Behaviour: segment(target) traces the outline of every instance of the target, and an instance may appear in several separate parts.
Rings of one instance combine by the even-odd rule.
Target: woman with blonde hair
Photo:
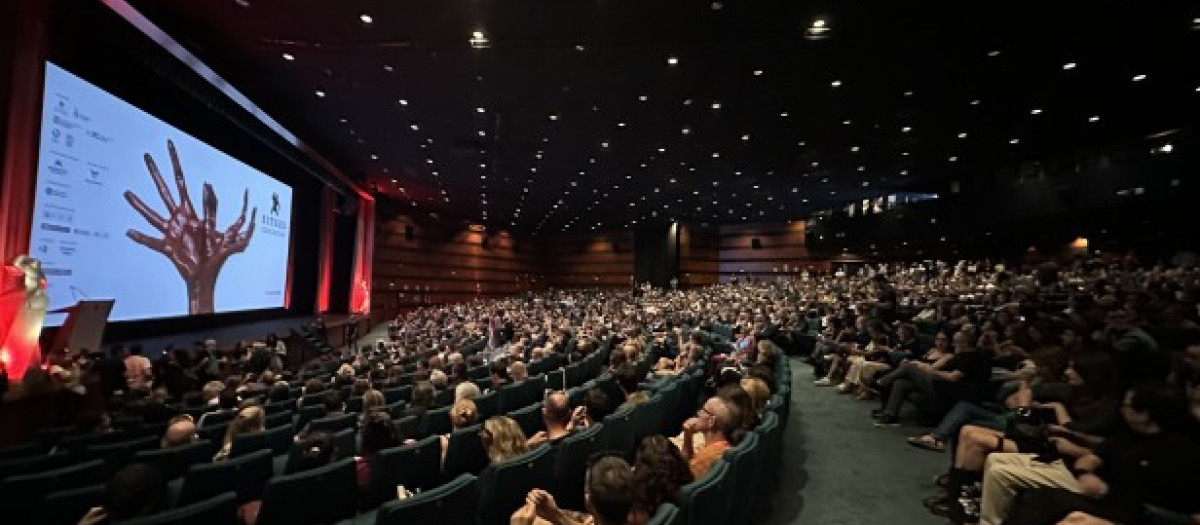
[[[452,432],[466,427],[475,423],[478,417],[476,404],[470,399],[460,399],[452,405],[449,417],[452,428]],[[449,444],[450,434],[445,434],[440,436],[441,451],[441,458],[444,466]]]
[[[222,446],[213,458],[214,463],[228,459],[232,449],[232,445],[236,437],[247,434],[265,431],[265,413],[262,407],[257,405],[241,409],[235,418],[230,422],[223,439]]]
[[[755,377],[747,377],[740,380],[740,386],[749,394],[751,402],[750,405],[754,413],[761,415],[764,408],[771,395],[770,390],[766,382],[759,378]]]
[[[385,410],[386,403],[386,399],[382,392],[373,388],[367,390],[362,396],[361,419],[364,423],[372,412]]]
[[[492,466],[496,464],[520,455],[528,451],[527,439],[522,430],[515,420],[505,416],[496,416],[486,420],[480,433],[486,453]]]

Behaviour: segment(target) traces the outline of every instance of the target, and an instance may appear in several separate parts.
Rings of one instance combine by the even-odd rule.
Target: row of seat
[[[165,478],[178,478],[172,482],[175,505],[187,507],[232,491],[238,504],[262,498],[275,472],[285,479],[295,472],[299,451],[292,438],[300,420],[291,421],[291,412],[278,403],[269,415],[267,432],[238,436],[233,445],[232,459],[222,463],[209,463],[226,425],[207,426],[198,432],[208,438],[184,447],[161,450],[156,448],[158,436],[147,436],[111,444],[90,445],[86,451],[109,446],[121,449],[122,454],[70,466],[71,455],[31,456],[30,461],[40,466],[52,463],[54,468],[20,473],[0,481],[0,501],[33,501],[55,489],[65,489],[47,495],[46,504],[63,511],[61,523],[74,523],[87,508],[98,503],[101,485],[83,486],[104,481],[116,467],[128,461],[146,463],[160,469]],[[415,433],[428,436],[412,445],[393,449],[390,468],[374,470],[403,473],[408,486],[416,488],[435,487],[445,479],[441,471],[438,434],[451,430],[446,407],[428,412]],[[540,424],[540,392],[551,378],[543,376],[488,395],[497,400],[505,398],[514,401],[538,401],[510,414],[532,433]],[[468,471],[477,472],[487,464],[477,435],[461,430],[453,441],[476,445],[452,447],[456,452],[448,458],[449,472]],[[313,419],[309,430],[335,431],[334,438],[343,457],[350,458],[355,454],[355,414]],[[567,370],[600,373],[612,341],[606,341],[599,351],[583,361],[568,366]],[[361,505],[374,506],[392,496],[393,483],[388,491],[369,491],[372,497],[360,498],[354,485],[344,499],[353,509]],[[35,455],[40,448],[30,445],[25,451]],[[403,399],[390,406],[403,411]],[[485,396],[484,411],[491,411],[491,406]],[[556,371],[562,374],[560,381],[566,380],[567,371]],[[115,434],[100,441],[119,438]],[[469,434],[474,440],[462,439]]]

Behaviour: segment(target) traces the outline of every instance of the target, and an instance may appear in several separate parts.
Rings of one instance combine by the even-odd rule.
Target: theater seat
[[[441,478],[441,469],[440,440],[438,436],[430,436],[413,444],[384,450],[377,453],[370,461],[370,480],[364,498],[364,507],[369,508],[395,497],[395,486],[404,485],[409,491],[429,490],[437,486]]]
[[[488,458],[479,435],[481,428],[480,423],[454,431],[450,436],[443,469],[443,479],[452,480],[465,473],[476,474],[488,465]]]
[[[45,494],[54,490],[63,490],[82,487],[106,482],[112,471],[103,460],[94,460],[43,472],[9,477],[0,482],[0,500],[6,508],[18,516],[22,516],[24,512],[32,512],[36,510],[34,504],[40,501]],[[12,523],[23,523],[22,519],[15,519]]]
[[[778,467],[781,455],[782,437],[782,429],[778,423],[778,417],[775,413],[767,412],[760,423],[754,430],[759,436],[759,444],[762,466],[758,481],[764,485],[773,480]]]
[[[606,449],[618,451],[628,458],[636,445],[635,436],[636,429],[633,414],[635,407],[627,407],[622,410],[609,415],[603,420],[603,440]]]
[[[301,407],[296,419],[295,426],[296,429],[303,429],[311,421],[324,417],[326,411],[323,405],[311,405]]]
[[[655,512],[644,525],[675,525],[678,521],[680,514],[680,509],[673,504],[664,502],[657,508]]]
[[[636,447],[644,437],[652,435],[658,434],[661,428],[663,400],[661,396],[656,394],[645,402],[635,406],[631,414],[633,419],[634,429],[633,444],[628,451],[632,452]]]
[[[584,478],[586,473],[588,458],[593,454],[602,450],[605,446],[602,440],[604,424],[596,423],[585,429],[580,430],[561,440],[556,448],[553,472],[553,483],[550,490],[561,508],[584,509]]]
[[[191,465],[210,462],[215,452],[215,446],[211,441],[202,440],[190,444],[172,448],[141,451],[134,454],[131,462],[147,464],[157,469],[165,480],[174,479],[184,474]]]
[[[508,417],[517,422],[526,436],[531,436],[537,432],[544,429],[544,424],[541,411],[543,406],[541,402],[539,402],[508,413]]]
[[[86,448],[83,456],[83,460],[99,459],[105,461],[107,465],[114,470],[118,466],[126,464],[131,457],[137,452],[157,448],[159,444],[159,438],[155,436],[148,436],[140,438],[113,443],[92,445]]]
[[[321,432],[336,433],[343,430],[355,428],[357,416],[351,413],[346,413],[312,420],[308,425],[308,431],[309,435],[316,432]]]
[[[763,456],[758,434],[751,432],[746,434],[738,445],[727,450],[724,455],[724,459],[729,463],[730,472],[726,477],[732,477],[732,482],[726,490],[730,492],[729,499],[730,503],[729,512],[734,524],[744,524],[748,522],[752,507],[757,500],[754,496],[759,488],[757,484],[762,467],[761,460]]]
[[[376,513],[375,525],[455,525],[475,523],[477,511],[478,493],[478,485],[476,477],[470,474],[464,474],[445,484],[403,500],[395,500],[382,504]]]
[[[47,494],[39,507],[37,522],[46,525],[74,525],[93,507],[100,506],[104,503],[106,484],[96,484],[78,488],[58,491]]]
[[[386,389],[382,392],[385,398],[386,403],[391,404],[400,401],[408,402],[411,398],[412,386],[407,385],[398,387]]]
[[[478,396],[473,400],[475,404],[479,420],[481,421],[499,414],[499,395],[495,392],[492,392]]]
[[[427,411],[421,420],[419,425],[417,434],[422,437],[445,434],[450,432],[452,428],[449,418],[449,412],[451,407],[446,406]]]
[[[291,428],[294,420],[294,413],[290,410],[280,410],[269,414],[266,418],[265,423],[265,427],[269,429],[273,428],[284,427]]]
[[[121,522],[121,525],[241,525],[237,517],[238,497],[234,492],[226,492],[211,498],[185,506],[172,509],[150,516]]]
[[[717,460],[705,476],[688,484],[681,488],[677,500],[682,503],[682,520],[678,522],[682,525],[725,525],[730,523],[730,499],[733,493],[730,489],[731,479],[729,464],[722,460]]]
[[[227,460],[222,462],[197,464],[190,467],[184,476],[176,506],[187,505],[205,500],[226,492],[232,491],[237,493],[239,503],[243,503],[261,498],[263,487],[273,474],[273,466],[270,450],[259,450],[240,457]]]
[[[487,468],[480,474],[479,515],[479,525],[508,525],[511,514],[523,505],[528,492],[535,488],[544,488],[550,486],[552,479],[552,448],[547,444],[543,444],[528,452]]]
[[[276,477],[268,482],[264,490],[256,525],[312,525],[330,523],[353,516],[356,512],[357,496],[356,471],[354,460],[347,458],[328,465],[295,474]]]

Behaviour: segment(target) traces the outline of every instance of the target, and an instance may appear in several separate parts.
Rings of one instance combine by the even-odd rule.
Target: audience
[[[226,430],[221,446],[213,459],[214,463],[229,459],[235,438],[241,435],[265,431],[265,412],[260,406],[251,406],[240,410]]]
[[[741,425],[742,415],[736,406],[724,399],[715,396],[707,399],[695,416],[684,422],[683,427],[684,434],[683,438],[682,455],[687,461],[694,478],[701,478],[706,474],[716,460],[720,458],[731,445],[731,436]],[[702,436],[704,443],[702,447],[695,446],[694,439],[696,435]]]
[[[571,433],[572,410],[567,395],[560,391],[555,391],[546,396],[542,408],[542,418],[545,429],[537,432],[527,440],[527,446],[531,448],[545,442],[555,445]]]

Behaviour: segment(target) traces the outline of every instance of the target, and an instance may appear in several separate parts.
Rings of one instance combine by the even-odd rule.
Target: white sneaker
[[[831,386],[833,385],[832,381],[828,378],[827,377],[818,380],[814,382],[815,387],[816,386]]]

